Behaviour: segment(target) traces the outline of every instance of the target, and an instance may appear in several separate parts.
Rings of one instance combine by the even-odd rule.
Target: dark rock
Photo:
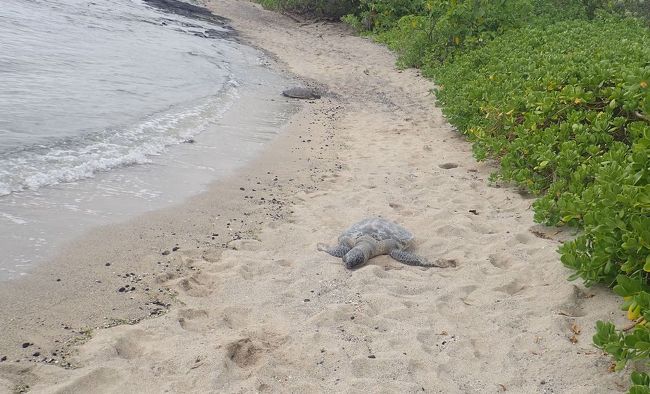
[[[105,266],[109,266],[112,264],[110,263],[105,263]]]
[[[170,251],[168,250],[166,250],[162,252],[162,255],[169,255],[170,253]]]
[[[7,360],[7,356],[3,356],[0,358],[0,362],[3,362]]]
[[[470,209],[469,212],[474,214],[475,215],[479,215],[478,211],[475,209]]]
[[[376,357],[375,355],[369,355],[368,358],[373,359],[377,358]]]
[[[26,342],[22,344],[22,348],[26,348],[32,345],[32,343]]]
[[[176,246],[172,248],[172,251],[176,251],[180,249],[180,247]]]
[[[320,93],[313,89],[301,87],[295,87],[286,90],[282,92],[283,95],[291,98],[306,99],[310,100],[315,99],[320,99],[321,97]]]
[[[36,357],[40,356],[40,352],[36,352],[31,356]]]
[[[122,292],[121,293],[126,291],[126,288],[124,287],[122,287],[118,289],[118,292]]]
[[[305,297],[304,302],[310,302],[310,299],[306,298]]]

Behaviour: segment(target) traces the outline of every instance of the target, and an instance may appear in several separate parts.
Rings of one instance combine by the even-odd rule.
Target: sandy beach
[[[534,224],[530,198],[505,185],[489,185],[490,164],[474,161],[470,144],[447,124],[430,92],[434,85],[415,70],[396,70],[394,56],[385,48],[355,34],[342,24],[302,23],[241,0],[213,1],[207,4],[217,14],[228,18],[243,40],[271,55],[279,72],[289,73],[323,92],[321,100],[305,101],[278,136],[253,163],[183,204],[95,230],[67,245],[55,260],[36,269],[29,278],[1,285],[0,392],[92,393],[115,392],[160,393],[243,392],[498,393],[586,393],[625,392],[627,375],[608,371],[612,360],[591,344],[596,320],[604,319],[622,323],[617,300],[610,290],[566,281],[571,272],[562,266],[555,248],[573,233]],[[346,270],[341,261],[315,249],[319,242],[334,244],[340,232],[359,219],[379,215],[403,225],[417,237],[416,251],[429,259],[455,260],[455,268],[411,268],[383,255],[354,270]]]

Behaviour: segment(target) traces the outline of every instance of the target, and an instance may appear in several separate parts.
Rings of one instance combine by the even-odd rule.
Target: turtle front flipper
[[[346,245],[340,244],[334,247],[331,247],[327,245],[322,243],[318,243],[316,248],[320,251],[323,251],[335,257],[343,258],[350,250],[351,248],[350,247]]]

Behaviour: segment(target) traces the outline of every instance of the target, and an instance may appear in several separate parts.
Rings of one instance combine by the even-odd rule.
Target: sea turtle
[[[440,261],[433,263],[424,258],[405,251],[413,245],[414,237],[408,230],[393,222],[383,218],[376,217],[366,219],[354,224],[340,235],[337,246],[331,247],[321,243],[318,244],[318,250],[326,252],[333,256],[342,258],[347,268],[350,269],[369,260],[369,259],[379,255],[387,254],[396,260],[408,265],[429,267],[433,266],[442,267],[453,265],[453,261]]]
[[[292,98],[305,99],[320,99],[321,95],[317,91],[313,89],[302,87],[294,87],[281,92],[284,96]]]

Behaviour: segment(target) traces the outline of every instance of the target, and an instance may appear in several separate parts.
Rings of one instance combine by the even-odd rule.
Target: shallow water
[[[228,26],[189,18],[153,8],[138,0],[116,0],[109,3],[74,0],[4,0],[0,12],[0,179],[0,245],[4,249],[0,265],[0,280],[20,276],[55,251],[57,245],[93,226],[123,220],[136,214],[175,203],[204,189],[206,185],[245,163],[275,134],[294,107],[277,93],[288,85],[287,79],[271,71],[263,54],[236,41]]]

